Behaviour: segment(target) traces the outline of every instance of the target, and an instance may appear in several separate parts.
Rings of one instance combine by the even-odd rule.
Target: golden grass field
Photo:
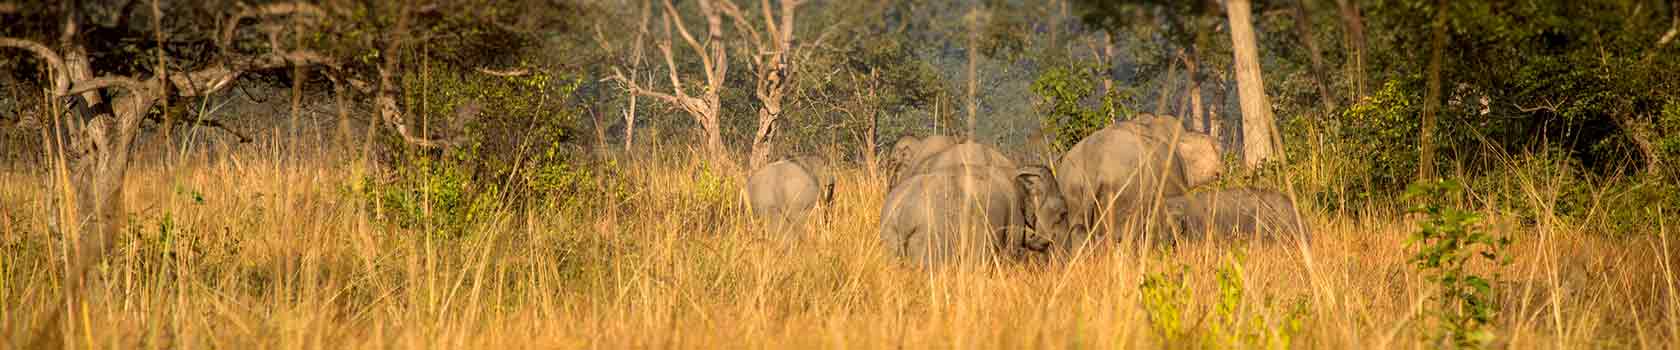
[[[1309,245],[1192,243],[1166,251],[1107,251],[1052,265],[1015,264],[920,271],[901,266],[879,246],[875,227],[885,186],[861,169],[841,169],[836,199],[805,241],[789,244],[755,227],[735,202],[737,182],[709,180],[690,157],[617,157],[630,188],[627,201],[571,210],[500,211],[469,223],[470,235],[446,240],[384,224],[357,193],[366,164],[333,156],[301,156],[254,145],[251,150],[139,164],[127,177],[129,229],[95,273],[86,311],[48,323],[62,289],[59,238],[47,234],[49,175],[45,170],[6,168],[0,179],[0,348],[17,348],[48,336],[69,348],[353,349],[358,348],[903,348],[1313,348],[1346,349],[1433,348],[1434,287],[1409,262],[1404,240],[1414,226],[1396,210],[1373,208],[1364,216],[1303,208],[1316,237]],[[1516,226],[1490,210],[1486,229],[1512,236],[1512,264],[1498,270],[1495,348],[1680,348],[1680,295],[1676,292],[1674,223],[1651,223],[1661,234],[1618,239],[1583,233],[1586,224],[1543,219],[1537,226]],[[1141,289],[1147,276],[1156,276],[1183,288]]]

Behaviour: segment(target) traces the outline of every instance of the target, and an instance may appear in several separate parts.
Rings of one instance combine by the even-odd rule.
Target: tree
[[[990,12],[978,5],[970,9],[964,17],[964,21],[967,27],[967,68],[965,76],[967,84],[966,112],[967,122],[967,135],[972,140],[977,138],[978,112],[978,89],[979,79],[977,69],[979,57],[979,44],[981,37],[981,25],[989,20]]]
[[[26,50],[45,63],[49,92],[54,99],[87,106],[85,114],[78,113],[62,123],[63,127],[53,132],[60,138],[51,143],[57,171],[69,179],[58,207],[70,211],[57,216],[64,219],[57,228],[71,235],[69,241],[75,242],[67,268],[74,278],[81,279],[86,268],[101,259],[111,239],[123,225],[125,214],[122,208],[123,180],[131,162],[130,155],[141,119],[146,118],[154,105],[174,94],[181,96],[203,96],[230,88],[237,77],[247,72],[294,66],[336,66],[334,62],[315,52],[296,48],[274,48],[274,52],[236,59],[227,54],[198,70],[170,75],[154,74],[149,77],[96,73],[89,60],[81,26],[83,15],[75,2],[65,2],[58,51],[33,39],[0,37],[0,47]],[[222,40],[217,42],[225,53],[231,52],[232,39],[242,19],[284,17],[300,21],[315,21],[325,13],[319,8],[302,3],[279,3],[247,8],[223,21]]]
[[[1330,90],[1329,81],[1324,68],[1324,60],[1315,37],[1312,23],[1307,6],[1307,0],[1295,0],[1293,8],[1295,28],[1297,35],[1308,52],[1310,67],[1310,76],[1317,91],[1323,107],[1322,112],[1327,115],[1337,109],[1337,102]]]
[[[1244,128],[1244,162],[1250,167],[1254,167],[1277,156],[1278,152],[1274,143],[1274,122],[1270,102],[1265,92],[1258,55],[1255,35],[1250,17],[1251,11],[1249,0],[1226,0],[1227,16],[1230,24],[1236,74]]]
[[[1424,180],[1430,180],[1436,176],[1434,154],[1434,138],[1437,116],[1441,108],[1441,68],[1444,51],[1447,23],[1446,19],[1447,11],[1447,3],[1443,0],[1437,0],[1433,3],[1436,10],[1434,22],[1431,26],[1430,53],[1427,76],[1427,94],[1424,101],[1419,136],[1419,179]]]
[[[671,92],[654,91],[625,76],[616,66],[612,78],[634,93],[656,98],[677,107],[690,115],[700,124],[706,152],[720,164],[731,164],[722,140],[721,117],[721,93],[728,71],[726,44],[723,39],[723,14],[713,0],[697,0],[702,15],[706,22],[705,42],[697,41],[683,22],[676,8],[670,0],[664,0],[662,23],[664,35],[656,44],[666,64]],[[675,27],[682,40],[701,60],[704,82],[703,89],[698,96],[692,95],[686,90],[672,48],[677,38],[670,30]]]
[[[1365,28],[1364,21],[1356,0],[1337,0],[1338,10],[1343,21],[1344,33],[1344,45],[1350,57],[1348,60],[1347,69],[1353,88],[1353,101],[1357,101],[1367,96],[1366,70],[1365,63],[1366,49]]]
[[[738,31],[746,34],[747,47],[753,54],[748,56],[750,65],[755,71],[755,84],[754,95],[759,101],[757,116],[758,127],[752,138],[748,166],[755,169],[767,163],[778,123],[784,115],[784,99],[791,93],[800,72],[800,67],[808,58],[814,48],[820,47],[838,25],[833,23],[811,43],[795,45],[796,13],[803,0],[779,0],[779,11],[774,11],[770,1],[765,0],[760,4],[763,15],[764,30],[762,34],[756,29],[738,7],[731,1],[720,2],[720,8],[737,25]]]
[[[628,73],[623,79],[639,82],[642,76],[641,70],[644,59],[644,46],[648,23],[652,15],[652,2],[648,0],[640,0],[636,16],[637,20],[635,36],[630,40],[630,52],[616,52],[627,56],[622,58],[627,64]],[[624,122],[623,149],[627,150],[631,149],[633,143],[638,107],[638,93],[629,89],[625,89],[626,104],[622,112]],[[612,46],[600,28],[600,23],[596,23],[595,32],[595,39],[604,51],[615,52]]]

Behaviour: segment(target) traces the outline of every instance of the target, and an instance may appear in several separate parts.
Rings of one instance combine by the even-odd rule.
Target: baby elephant
[[[747,179],[745,197],[754,215],[769,221],[775,230],[784,230],[792,224],[802,223],[806,213],[819,203],[827,203],[832,201],[835,183],[834,177],[827,171],[821,160],[815,157],[805,156],[773,162],[753,172]]]
[[[998,256],[1023,257],[1032,252],[1045,252],[1051,244],[1045,237],[1054,237],[1067,228],[1067,210],[1050,169],[1040,166],[1015,168],[992,166],[962,166],[943,169],[911,177],[888,194],[881,216],[880,236],[887,250],[917,266],[929,268],[959,261],[985,261]]]
[[[1198,239],[1206,237],[1218,239],[1239,239],[1249,237],[1256,237],[1263,240],[1298,238],[1305,240],[1309,238],[1310,233],[1300,220],[1294,204],[1285,194],[1272,190],[1245,188],[1195,193],[1167,199],[1164,204],[1164,221],[1161,229],[1178,239]]]

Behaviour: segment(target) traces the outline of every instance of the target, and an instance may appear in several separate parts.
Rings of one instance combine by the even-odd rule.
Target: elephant
[[[1168,237],[1179,239],[1215,238],[1230,239],[1253,237],[1265,240],[1295,237],[1309,240],[1310,233],[1300,220],[1293,201],[1286,194],[1273,190],[1249,188],[1200,192],[1167,199],[1163,205],[1166,220],[1161,227]]]
[[[1039,165],[1014,168],[995,166],[960,166],[913,176],[892,190],[882,208],[879,234],[885,249],[919,268],[932,268],[962,261],[985,261],[998,258],[1022,259],[1048,251],[1052,242],[1048,239],[1068,229],[1067,207],[1059,192],[1057,183],[1050,169]]]
[[[754,215],[771,222],[773,228],[779,230],[787,228],[791,224],[798,224],[803,222],[805,214],[820,203],[831,203],[834,193],[835,179],[820,158],[808,156],[778,160],[750,173],[745,188],[745,198]]]
[[[1017,167],[1016,163],[994,147],[978,143],[968,142],[951,146],[939,152],[926,157],[911,167],[905,175],[912,176],[945,168],[974,165],[997,166],[1013,168]]]
[[[887,168],[889,172],[889,184],[896,184],[911,174],[906,173],[908,169],[925,159],[957,144],[958,140],[954,137],[943,135],[933,135],[922,138],[918,138],[914,136],[905,136],[896,141],[892,152],[887,160]]]
[[[1215,180],[1221,173],[1220,155],[1217,144],[1209,135],[1185,131],[1174,118],[1146,116],[1138,119],[1115,124],[1091,134],[1069,149],[1057,162],[1057,174],[1076,229],[1071,231],[1099,235],[1128,231],[1135,232],[1136,225],[1152,222],[1143,220],[1159,214],[1160,200],[1184,194],[1191,188]],[[1056,240],[1059,246],[1069,248],[1082,247],[1091,236],[1063,236]]]

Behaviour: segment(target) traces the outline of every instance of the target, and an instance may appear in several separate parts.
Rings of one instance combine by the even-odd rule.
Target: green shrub
[[[1364,202],[1384,198],[1411,182],[1418,172],[1418,97],[1400,81],[1389,81],[1371,95],[1343,110],[1328,127],[1326,144],[1333,144],[1340,149],[1325,154],[1341,158],[1331,162],[1340,169],[1333,169],[1345,183],[1330,187],[1334,190],[1347,191],[1339,194],[1355,202]]]
[[[1092,98],[1095,91],[1094,83],[1097,79],[1095,67],[1076,64],[1056,66],[1046,70],[1031,84],[1031,90],[1043,100],[1037,107],[1044,132],[1050,140],[1051,151],[1059,153],[1068,149],[1090,134],[1108,125],[1112,118],[1129,119],[1135,113],[1122,103],[1124,95],[1116,89],[1100,96],[1100,106],[1086,106],[1086,101]]]
[[[1284,303],[1268,295],[1260,305],[1246,304],[1248,290],[1245,283],[1240,254],[1229,257],[1216,271],[1215,278],[1218,295],[1211,308],[1194,305],[1186,266],[1179,265],[1174,273],[1147,273],[1139,286],[1143,307],[1151,328],[1168,348],[1203,349],[1249,348],[1290,349],[1296,336],[1300,333],[1309,308],[1306,299],[1298,297]],[[1193,311],[1200,311],[1203,318],[1191,321],[1189,317]],[[1268,316],[1275,317],[1275,322],[1267,322]],[[1206,317],[1210,312],[1212,317],[1211,323]]]
[[[457,156],[443,159],[433,159],[429,157],[417,157],[411,162],[399,165],[388,179],[364,178],[364,197],[377,198],[372,202],[386,219],[401,228],[424,231],[435,238],[458,238],[468,233],[469,228],[500,209],[500,189],[494,181],[477,181],[464,165],[471,159],[462,153],[451,152]]]
[[[1456,208],[1452,203],[1463,189],[1457,182],[1448,180],[1417,183],[1408,188],[1405,199],[1418,202],[1408,212],[1425,215],[1418,228],[1407,240],[1407,245],[1417,250],[1410,260],[1413,265],[1428,275],[1439,291],[1434,298],[1438,303],[1433,311],[1438,321],[1429,336],[1435,337],[1440,347],[1463,348],[1482,348],[1489,344],[1494,336],[1486,327],[1498,315],[1493,281],[1497,279],[1497,272],[1491,277],[1472,273],[1468,269],[1476,258],[1501,266],[1509,264],[1512,257],[1505,252],[1511,242],[1510,238],[1497,236],[1479,230],[1480,216],[1473,212]]]

